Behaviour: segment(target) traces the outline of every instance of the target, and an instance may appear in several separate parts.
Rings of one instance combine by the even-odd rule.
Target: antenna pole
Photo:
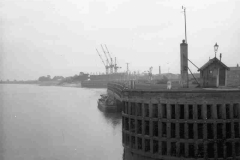
[[[184,13],[185,25],[185,41],[187,44],[187,37],[186,24],[186,8],[182,6],[182,9],[184,9]]]

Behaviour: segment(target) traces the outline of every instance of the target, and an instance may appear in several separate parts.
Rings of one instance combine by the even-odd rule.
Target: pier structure
[[[108,90],[112,93],[119,95],[119,100],[122,107],[122,143],[124,147],[124,160],[153,160],[196,159],[203,160],[207,159],[211,160],[218,159],[240,159],[240,89],[189,89],[167,90],[155,90],[125,89],[121,83],[113,82],[108,84]]]
[[[235,160],[240,160],[240,87],[229,87],[227,78],[229,67],[225,66],[222,62],[215,57],[200,68],[200,75],[201,83],[194,87],[190,87],[188,79],[188,44],[183,40],[180,46],[180,68],[181,74],[179,86],[167,87],[166,83],[162,89],[160,84],[150,85],[142,84],[126,82],[112,82],[108,83],[108,95],[116,98],[119,103],[117,103],[122,109],[122,142],[124,149],[123,160],[174,160],[187,159],[191,160],[195,159],[202,160],[224,160],[228,159]],[[237,80],[231,80],[232,84],[238,85],[239,78],[234,78]],[[228,73],[235,73],[235,69]]]

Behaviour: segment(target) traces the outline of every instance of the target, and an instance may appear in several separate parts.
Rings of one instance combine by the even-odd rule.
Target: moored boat
[[[101,97],[102,98],[98,99],[98,106],[99,110],[101,110],[103,112],[118,112],[118,109],[116,105],[113,100],[110,99],[107,94],[102,94],[104,95],[100,95]]]

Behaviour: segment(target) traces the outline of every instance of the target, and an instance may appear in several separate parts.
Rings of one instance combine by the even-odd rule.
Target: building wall
[[[232,87],[240,86],[240,67],[230,67],[230,69],[231,70],[227,71],[227,86],[234,86]]]

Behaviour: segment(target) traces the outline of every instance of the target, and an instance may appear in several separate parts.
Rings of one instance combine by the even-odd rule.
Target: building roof
[[[218,63],[222,66],[228,70],[229,70],[229,67],[228,67],[217,58],[215,57],[211,59],[200,68],[197,70],[199,71],[203,70],[209,66],[210,65],[214,63]]]

